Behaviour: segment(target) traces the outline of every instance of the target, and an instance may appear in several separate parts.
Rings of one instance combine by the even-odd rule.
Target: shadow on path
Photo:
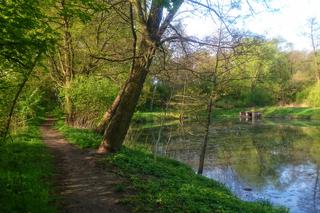
[[[95,164],[97,159],[94,155],[90,155],[87,151],[78,149],[78,148],[70,144],[64,139],[63,135],[52,127],[54,120],[52,119],[47,119],[40,128],[41,130],[43,141],[49,148],[54,157],[55,166],[54,171],[55,187],[57,195],[61,200],[59,198],[59,208],[61,212],[80,213],[107,213],[112,212],[116,213],[129,212],[128,208],[120,204],[121,193],[115,192],[115,188],[117,184],[121,184],[124,180],[122,180],[115,174],[104,169],[100,168]]]

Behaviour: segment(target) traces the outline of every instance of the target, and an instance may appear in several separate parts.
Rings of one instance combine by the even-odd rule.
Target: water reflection
[[[210,128],[210,136],[206,151],[203,175],[215,179],[225,184],[240,198],[246,200],[256,200],[261,199],[268,200],[275,204],[284,205],[290,208],[291,212],[320,212],[320,182],[319,178],[320,162],[320,128],[319,123],[296,121],[270,120],[266,121],[257,121],[253,124],[236,121],[226,121],[217,123]],[[139,125],[133,125],[125,143],[139,143],[149,146],[156,155],[163,155],[183,162],[191,166],[196,172],[199,162],[199,155],[203,139],[204,127],[199,123],[187,123],[183,127],[173,124],[161,127],[149,125],[145,126]]]

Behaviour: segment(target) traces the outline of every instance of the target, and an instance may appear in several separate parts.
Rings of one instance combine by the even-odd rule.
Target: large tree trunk
[[[146,40],[142,40],[140,46],[139,55],[141,56],[135,63],[132,69],[132,71],[122,90],[117,97],[111,107],[105,115],[102,122],[100,122],[100,128],[106,127],[104,133],[103,140],[98,150],[98,153],[114,152],[120,149],[129,127],[133,114],[141,93],[151,63],[156,50],[156,45],[148,43]]]
[[[163,18],[163,13],[166,6],[163,1],[154,0],[150,1],[150,7],[142,4],[140,0],[130,2],[130,11],[131,27],[133,35],[133,61],[130,75],[122,90],[100,123],[97,130],[100,131],[105,128],[103,140],[98,150],[98,153],[114,152],[120,149],[127,132],[136,106],[140,95],[157,47],[159,44],[162,36],[173,19],[174,16],[183,2],[183,0],[172,1],[171,7],[168,11],[167,16]],[[139,23],[139,27],[141,35],[141,39],[137,39],[136,31],[134,23],[134,12],[133,7],[135,10],[135,15]],[[141,41],[136,55],[136,43],[139,40]]]
[[[108,124],[110,123],[111,119],[115,113],[117,109],[125,87],[126,87],[126,83],[125,82],[124,88],[121,89],[114,101],[110,107],[107,111],[103,116],[99,123],[98,124],[96,130],[97,133],[103,134],[104,130],[106,129]]]

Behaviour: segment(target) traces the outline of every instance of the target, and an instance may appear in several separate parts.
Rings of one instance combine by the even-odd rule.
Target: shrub
[[[112,82],[108,79],[95,76],[78,76],[71,84],[71,88],[67,91],[62,91],[61,95],[64,95],[64,92],[68,92],[72,99],[74,110],[75,126],[86,127],[90,127],[95,126],[96,122],[100,119],[102,115],[106,110],[112,103],[118,91],[118,87]]]
[[[317,83],[313,85],[309,87],[308,87],[299,93],[298,92],[297,97],[296,99],[299,104],[306,104],[313,107],[320,107],[320,83]]]

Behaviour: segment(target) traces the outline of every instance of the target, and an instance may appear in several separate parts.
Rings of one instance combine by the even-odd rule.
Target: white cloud
[[[253,17],[248,19],[243,23],[239,25],[243,28],[259,34],[265,35],[268,38],[282,38],[293,44],[295,49],[311,49],[310,41],[306,33],[309,31],[307,21],[311,17],[316,17],[320,20],[320,0],[273,0],[270,4],[271,8],[279,8],[279,12],[267,12],[259,13]],[[208,35],[214,31],[213,25],[209,18],[196,16],[192,16],[192,18],[187,18],[184,23],[185,23],[187,27],[186,29],[189,34],[200,36]]]

